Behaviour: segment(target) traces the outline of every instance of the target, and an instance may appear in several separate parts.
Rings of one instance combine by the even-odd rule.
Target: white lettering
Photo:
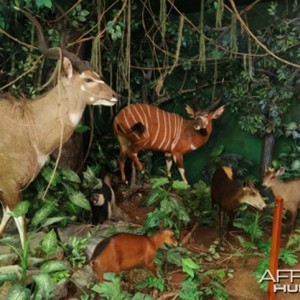
[[[266,270],[260,279],[259,282],[260,283],[264,281],[271,281],[274,283],[273,290],[276,294],[277,292],[290,293],[300,293],[300,284],[290,284],[295,282],[295,279],[300,279],[300,270],[286,270],[280,269],[276,271],[276,275],[275,278],[270,270]],[[284,280],[284,282],[280,282]]]
[[[280,279],[286,279],[291,278],[292,270],[277,270],[277,275],[276,282],[279,283],[280,281]]]
[[[300,279],[300,270],[293,270],[292,274],[291,275],[291,283],[294,283],[294,279]]]
[[[262,277],[261,278],[259,282],[260,283],[263,281],[273,281],[275,283],[277,282],[270,271],[271,270],[266,270]],[[266,277],[268,275],[271,277]]]
[[[282,291],[284,293],[288,292],[287,291],[287,286],[285,285],[282,286],[274,285],[274,287],[273,291],[276,293]]]

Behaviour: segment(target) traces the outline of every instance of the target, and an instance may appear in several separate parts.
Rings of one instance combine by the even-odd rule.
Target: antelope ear
[[[185,107],[186,112],[188,113],[190,117],[194,118],[195,116],[195,110],[193,108],[186,104]]]
[[[280,169],[278,169],[278,171],[276,173],[277,176],[280,176],[284,174],[285,172],[285,167],[280,167]]]
[[[73,77],[73,67],[70,61],[67,57],[63,57],[63,69],[65,74],[69,80]]]
[[[225,105],[224,105],[220,107],[213,113],[212,118],[212,119],[216,119],[220,117],[223,113],[225,108]]]
[[[251,188],[255,188],[253,180],[251,180],[248,182],[248,186]]]

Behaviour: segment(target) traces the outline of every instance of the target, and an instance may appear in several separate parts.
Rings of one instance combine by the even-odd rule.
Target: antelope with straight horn
[[[3,209],[3,215],[0,227],[0,239],[3,235],[6,227],[11,217],[11,212],[21,200],[21,189],[25,187],[36,178],[51,152],[69,139],[80,120],[87,104],[113,106],[117,101],[115,92],[100,79],[99,75],[94,72],[78,57],[62,48],[61,52],[63,59],[63,71],[55,87],[35,100],[19,99],[6,95],[0,96],[0,134],[1,138],[0,147],[0,199]],[[61,55],[58,48],[48,49],[44,39],[42,28],[36,19],[27,12],[22,11],[34,24],[37,28],[39,45],[41,52],[53,59],[59,59]],[[23,248],[26,240],[25,217],[13,217],[19,232],[21,243]]]
[[[220,117],[224,111],[224,105],[213,111],[218,104],[220,100],[218,100],[204,110],[194,110],[187,104],[185,108],[188,114],[194,120],[187,120],[176,114],[167,112],[151,105],[145,104],[133,104],[126,107],[120,111],[114,120],[114,131],[120,145],[120,150],[119,163],[122,181],[125,182],[126,178],[124,168],[125,160],[127,156],[131,158],[139,170],[143,170],[142,165],[137,156],[138,152],[144,149],[165,152],[167,168],[167,175],[171,176],[172,157],[179,169],[182,179],[187,183],[183,162],[183,155],[204,145],[208,140],[212,131],[212,120]]]

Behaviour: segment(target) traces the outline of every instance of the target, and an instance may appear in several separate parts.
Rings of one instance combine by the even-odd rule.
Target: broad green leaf
[[[4,282],[11,281],[18,282],[21,278],[19,273],[18,272],[10,273],[4,273],[0,272],[0,284],[1,286]]]
[[[180,267],[182,263],[182,256],[186,254],[187,250],[187,249],[177,246],[179,247],[173,248],[168,249],[167,254],[167,261],[170,263]]]
[[[113,273],[105,273],[104,275],[104,279],[108,281],[103,282],[92,287],[92,290],[96,292],[101,294],[101,296],[110,299],[127,300],[132,299],[128,296],[130,295],[122,289],[121,284],[120,278],[118,277]]]
[[[69,181],[72,182],[81,184],[81,180],[77,173],[76,174],[73,170],[67,169],[62,169],[61,172],[64,178]]]
[[[26,215],[26,214],[28,211],[29,205],[30,207],[30,202],[25,200],[26,201],[23,201],[19,202],[11,213],[11,214],[13,217],[17,217]]]
[[[53,228],[49,233],[45,235],[43,239],[41,240],[40,245],[41,243],[41,248],[43,252],[49,255],[49,254],[56,253],[57,249],[57,237],[55,232]]]
[[[35,214],[31,220],[31,224],[34,226],[36,226],[46,221],[47,218],[55,209],[56,202],[47,202],[38,210],[37,210]]]
[[[299,159],[295,159],[297,160],[294,160],[291,166],[291,169],[294,170],[299,170],[300,168],[300,160]]]
[[[47,220],[41,224],[42,227],[46,227],[55,223],[57,223],[61,221],[65,220],[69,217],[61,216],[63,217],[53,217],[47,218]]]
[[[182,261],[182,267],[183,271],[189,275],[189,276],[194,277],[194,270],[198,269],[200,266],[194,262],[191,258],[183,258]]]
[[[36,0],[36,2],[35,2],[37,7],[42,7],[44,6],[51,9],[52,7],[52,0]]]
[[[60,181],[61,183],[61,178],[58,172],[55,172],[53,175],[53,169],[48,165],[42,169],[41,174],[46,181],[49,182],[51,181],[51,186],[55,187]]]
[[[0,257],[0,262],[3,261],[15,258],[17,257],[17,254],[13,253],[8,253],[10,254],[1,254]]]
[[[164,201],[161,201],[160,205],[162,210],[166,213],[171,213],[174,209],[174,205],[173,207],[171,202],[172,201],[170,201],[166,199],[162,200]]]
[[[60,271],[67,270],[69,269],[67,265],[61,261],[57,260],[50,260],[52,261],[48,261],[43,264],[42,263],[41,270],[43,272],[48,273]]]
[[[85,181],[90,182],[94,180],[95,180],[96,176],[95,173],[91,167],[87,167],[86,171],[84,173],[83,171],[83,176],[85,180]]]
[[[212,158],[216,158],[220,156],[223,152],[225,147],[224,148],[224,144],[223,146],[222,144],[218,146],[213,148],[211,152],[210,151],[210,155]]]
[[[40,273],[40,274],[33,276],[33,280],[36,284],[41,295],[43,300],[51,299],[51,294],[53,291],[53,286],[54,288],[53,282],[51,278],[48,274],[44,273]]]
[[[14,236],[6,236],[0,239],[0,245],[14,245],[18,243],[19,243],[19,238]]]
[[[27,288],[19,284],[15,284],[17,285],[13,285],[9,290],[7,295],[6,296],[5,300],[29,300],[30,298],[30,290]]]
[[[173,188],[177,190],[184,190],[188,189],[188,184],[183,181],[175,180],[172,184],[172,188]]]
[[[72,192],[69,198],[72,203],[88,211],[92,210],[89,202],[86,198],[84,194],[80,192]]]
[[[168,183],[169,183],[169,179],[166,177],[157,177],[159,178],[154,178],[150,179],[150,183],[152,183],[152,189],[154,189],[158,187],[162,186]]]
[[[147,205],[150,206],[156,203],[160,198],[160,192],[156,190],[152,192],[151,192],[149,196],[147,197],[146,202]]]

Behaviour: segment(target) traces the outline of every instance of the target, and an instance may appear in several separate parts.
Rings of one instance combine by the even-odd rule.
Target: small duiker
[[[107,272],[113,272],[118,275],[122,271],[130,270],[138,266],[143,265],[147,267],[156,277],[157,275],[156,268],[154,262],[154,258],[158,249],[164,244],[166,244],[177,247],[178,243],[172,230],[164,230],[158,233],[157,233],[150,237],[143,235],[138,235],[130,233],[118,233],[101,241],[96,247],[90,260],[91,265],[97,276],[100,282],[104,280],[103,274]]]
[[[290,233],[293,233],[295,226],[299,205],[300,207],[300,179],[291,180],[284,182],[278,179],[279,176],[283,175],[285,171],[284,167],[279,168],[277,171],[273,168],[265,168],[263,181],[263,185],[271,190],[275,197],[280,196],[283,198],[283,206],[285,210],[290,212],[291,216],[290,229]]]
[[[264,209],[266,205],[262,197],[257,189],[255,189],[253,182],[246,184],[240,185],[237,181],[234,174],[233,169],[230,167],[225,166],[216,170],[212,177],[211,184],[211,197],[213,204],[218,205],[219,218],[220,234],[221,238],[222,236],[223,222],[225,213],[229,216],[229,221],[227,230],[229,231],[233,224],[234,217],[235,215],[235,211],[241,204],[246,203],[260,210]]]

